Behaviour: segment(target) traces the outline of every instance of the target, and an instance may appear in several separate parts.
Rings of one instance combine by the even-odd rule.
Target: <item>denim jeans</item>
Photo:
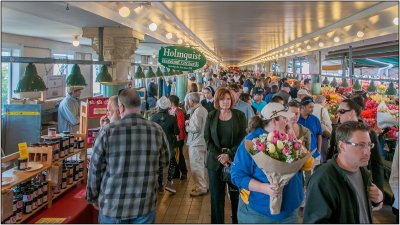
[[[208,170],[209,181],[209,185],[211,201],[211,224],[224,224],[224,212],[225,200],[226,186],[228,183],[229,194],[231,203],[232,221],[233,225],[238,223],[237,218],[238,201],[239,197],[239,192],[235,186],[229,182],[223,182],[221,179],[222,164],[217,171],[212,170]]]
[[[298,209],[294,210],[287,218],[281,219],[273,219],[264,215],[261,214],[255,211],[246,205],[241,198],[239,198],[238,217],[238,221],[241,225],[242,223],[251,224],[260,224],[258,223],[267,224],[275,224],[279,223],[290,224],[297,224],[298,222]]]
[[[145,215],[136,217],[137,218],[125,219],[118,219],[109,217],[102,215],[101,211],[99,211],[99,215],[98,219],[100,224],[154,224],[156,216],[155,211],[151,211],[151,212]]]

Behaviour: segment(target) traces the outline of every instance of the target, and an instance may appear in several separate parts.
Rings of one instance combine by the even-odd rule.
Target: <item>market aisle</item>
[[[192,186],[192,180],[189,172],[187,180],[174,179],[175,186],[177,191],[175,195],[165,191],[159,194],[159,198],[157,204],[157,212],[156,223],[183,224],[191,224],[200,223],[209,224],[211,223],[210,198],[210,194],[198,197],[190,197],[189,193],[190,193]],[[385,205],[383,209],[374,213],[374,222],[380,224],[395,223],[395,216],[391,213],[391,206]],[[231,216],[230,201],[226,195],[225,206],[225,223],[231,223]],[[188,159],[188,150],[186,144],[184,150],[185,159]],[[300,223],[302,220],[302,212],[300,212]],[[189,170],[189,160],[186,161]]]
[[[211,224],[211,216],[210,195],[209,193],[203,196],[195,197],[191,197],[189,194],[193,186],[190,172],[188,156],[188,149],[186,145],[184,146],[184,154],[189,171],[187,180],[174,179],[174,184],[177,190],[176,195],[164,190],[164,193],[159,193],[158,197],[156,223],[181,223],[179,224],[188,223],[192,224],[195,223],[202,223]],[[231,223],[231,214],[230,201],[226,195],[225,202],[225,223]]]

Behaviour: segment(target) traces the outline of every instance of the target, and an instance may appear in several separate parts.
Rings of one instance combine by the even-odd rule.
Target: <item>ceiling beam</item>
[[[156,6],[168,17],[176,24],[189,36],[194,40],[202,47],[208,51],[215,57],[219,59],[221,58],[213,51],[196,35],[173,13],[163,2],[152,2],[152,5]]]
[[[375,14],[375,13],[383,10],[390,7],[399,5],[397,4],[399,3],[394,1],[392,2],[381,2],[376,4],[371,7],[364,10],[358,13],[348,17],[330,25],[323,28],[317,31],[313,32],[295,40],[267,52],[259,55],[250,59],[244,61],[238,64],[243,64],[261,57],[264,57],[269,54],[277,51],[282,50],[285,48],[287,48],[296,43],[299,43],[313,38],[322,34],[328,33],[330,31],[336,28],[343,27],[347,25],[351,24],[355,21]]]
[[[168,44],[175,44],[175,43],[168,39],[163,35],[159,34],[160,33],[150,31],[150,29],[146,26],[144,26],[133,19],[121,17],[118,12],[111,9],[102,5],[101,3],[91,2],[69,2],[69,4],[79,8],[100,16],[111,20],[133,29],[137,31],[148,35]]]

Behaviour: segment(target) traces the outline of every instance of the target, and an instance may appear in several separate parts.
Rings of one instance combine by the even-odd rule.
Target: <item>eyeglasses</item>
[[[338,110],[338,113],[342,114],[342,115],[346,113],[347,112],[353,111],[351,109],[347,110],[343,109],[339,109],[341,110]]]
[[[374,148],[375,144],[374,146],[374,143],[367,143],[369,144],[361,143],[355,143],[347,141],[344,142],[347,144],[349,144],[357,148],[358,149],[366,149],[366,148],[370,149]]]

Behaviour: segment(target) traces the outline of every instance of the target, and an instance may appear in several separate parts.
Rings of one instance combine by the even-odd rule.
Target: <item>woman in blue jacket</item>
[[[240,191],[239,205],[238,210],[238,223],[298,223],[298,210],[304,198],[302,173],[298,172],[283,189],[282,193],[279,193],[277,186],[269,183],[268,178],[256,164],[249,153],[245,148],[244,141],[238,147],[231,169],[231,177],[232,183],[238,187]],[[289,120],[293,114],[286,109],[281,103],[270,103],[264,107],[261,113],[263,120],[263,128],[258,127],[252,132],[247,135],[245,139],[250,140],[256,138],[262,134],[271,132],[275,130],[286,133],[292,132]],[[281,210],[279,214],[273,215],[270,212],[270,196],[276,196],[283,195]]]

